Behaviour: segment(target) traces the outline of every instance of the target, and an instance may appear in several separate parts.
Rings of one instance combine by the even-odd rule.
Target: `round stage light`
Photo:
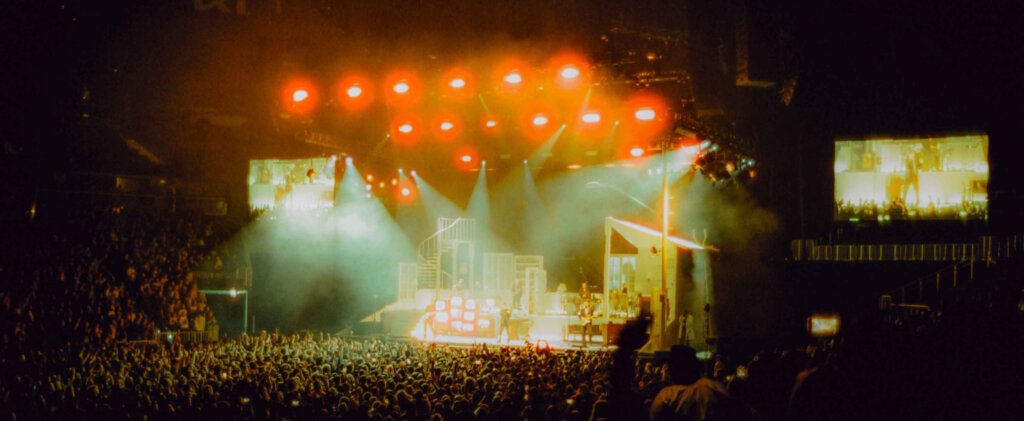
[[[582,121],[585,123],[591,123],[589,124],[598,123],[601,121],[601,117],[599,113],[595,112],[587,112],[582,117]]]
[[[497,126],[497,121],[492,119],[486,121],[485,126],[489,128],[493,128]]]
[[[580,70],[575,67],[571,66],[567,66],[561,70],[560,74],[563,79],[574,79],[580,76]]]
[[[397,179],[393,178],[391,181],[392,186],[397,185],[398,181]]]
[[[235,288],[231,288],[229,292],[230,296],[233,298],[237,297],[237,291]]]
[[[649,121],[654,120],[655,116],[655,111],[650,108],[641,108],[635,112],[635,116],[638,120],[643,121]]]
[[[297,103],[301,102],[305,100],[309,97],[309,92],[304,89],[298,89],[293,92],[292,96],[292,100]]]
[[[643,155],[644,153],[644,149],[639,147],[635,147],[630,150],[630,155],[634,157],[639,157]]]
[[[437,300],[436,302],[435,300],[435,306],[434,306],[436,311],[444,311],[446,308],[446,302],[441,300]]]
[[[410,188],[404,187],[401,189],[401,195],[407,197],[411,194]]]
[[[454,78],[449,81],[449,86],[454,89],[460,89],[465,87],[466,86],[466,82],[464,79],[460,78]]]
[[[476,301],[473,299],[467,299],[466,302],[466,308],[469,310],[474,310],[476,307]]]
[[[399,81],[401,82],[396,83],[393,87],[394,92],[400,94],[404,94],[408,92],[410,88],[409,84],[408,83],[404,81]]]
[[[453,307],[461,307],[463,303],[463,298],[459,296],[455,296],[451,298],[451,303]]]
[[[464,313],[464,315],[463,319],[470,322],[474,321],[476,316],[475,312],[471,311],[468,311]]]
[[[405,124],[400,125],[398,130],[402,133],[403,133],[407,134],[412,132],[413,131],[413,127],[412,125],[408,123],[403,123]]]
[[[516,71],[514,71],[505,75],[503,79],[506,83],[513,84],[518,84],[522,82],[522,78],[521,74]]]
[[[366,177],[366,179],[368,182],[372,182],[374,177],[373,176],[372,174],[368,174]]]
[[[346,91],[346,95],[350,98],[356,98],[360,96],[363,92],[362,88],[357,85],[356,85],[349,87]]]
[[[472,157],[470,155],[466,154],[464,155],[462,155],[460,159],[461,159],[462,162],[469,163],[472,159]]]
[[[449,320],[449,314],[446,312],[439,312],[436,317],[436,321],[440,323],[447,323]]]
[[[546,125],[549,121],[547,117],[542,114],[538,114],[533,117],[532,122],[535,126],[542,126]]]
[[[443,131],[448,131],[454,128],[454,124],[448,121],[445,121],[440,124],[440,129]]]
[[[410,174],[412,177],[416,177],[417,175],[417,174],[416,170],[411,170]]]
[[[346,157],[345,160],[346,165],[351,165],[353,162],[353,158],[349,156],[350,157]]]

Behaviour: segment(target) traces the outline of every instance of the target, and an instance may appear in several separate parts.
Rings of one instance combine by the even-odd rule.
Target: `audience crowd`
[[[186,330],[196,328],[197,320],[202,324],[212,324],[214,318],[191,272],[207,259],[222,264],[213,250],[231,230],[216,219],[205,220],[202,216],[190,214],[161,214],[126,211],[115,206],[103,212],[75,210],[50,219],[38,219],[21,231],[12,232],[9,242],[20,245],[5,256],[1,273],[4,285],[0,292],[0,326],[0,341],[5,347],[36,346],[108,345],[118,341],[148,338],[157,330]]]
[[[665,356],[638,359],[636,352],[648,338],[643,321],[626,326],[614,351],[557,351],[540,347],[448,347],[391,339],[328,335],[321,333],[245,335],[217,342],[186,344],[156,330],[196,329],[197,319],[214,320],[189,271],[202,265],[223,265],[214,249],[236,227],[195,215],[158,215],[128,213],[116,208],[109,213],[74,212],[61,220],[38,221],[16,236],[25,247],[2,261],[2,353],[0,357],[0,409],[10,419],[94,417],[132,418],[351,419],[419,419],[442,420],[522,419],[536,420],[665,419],[708,420],[1014,419],[1024,408],[1014,391],[1022,384],[1016,351],[1023,336],[1016,301],[998,300],[1008,294],[973,295],[947,306],[943,313],[894,320],[867,319],[845,325],[841,336],[812,346],[761,351],[749,359],[719,354],[701,362],[693,349],[677,345]]]

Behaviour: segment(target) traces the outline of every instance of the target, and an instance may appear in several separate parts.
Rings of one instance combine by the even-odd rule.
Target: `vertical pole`
[[[244,317],[243,327],[243,331],[247,333],[248,333],[248,291],[244,291],[245,298],[244,301],[243,317]]]
[[[663,344],[662,342],[666,321],[666,309],[667,273],[668,251],[667,242],[669,218],[669,201],[667,171],[667,155],[668,137],[662,139],[661,151],[662,157],[662,233],[661,244],[662,251],[661,260],[661,284],[658,296],[659,304],[658,316],[660,321],[657,326],[658,330],[658,342],[656,343],[660,348]]]

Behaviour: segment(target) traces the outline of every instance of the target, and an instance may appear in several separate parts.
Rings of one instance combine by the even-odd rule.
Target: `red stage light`
[[[472,75],[468,69],[457,67],[450,70],[444,74],[442,79],[443,83],[442,90],[448,98],[457,99],[466,99],[473,96],[474,81]]]
[[[548,63],[549,74],[554,74],[555,85],[559,88],[568,90],[579,88],[588,82],[589,78],[589,65],[584,57],[576,53],[569,52],[556,55]]]
[[[635,137],[646,138],[660,134],[667,125],[670,120],[670,114],[669,109],[665,104],[661,98],[653,94],[641,93],[629,99],[624,105],[623,110],[631,118],[627,118],[622,122],[627,130]]]
[[[418,117],[412,114],[404,114],[396,117],[390,124],[390,133],[392,138],[399,144],[412,144],[419,140],[423,134],[422,125]]]
[[[542,127],[548,124],[549,120],[547,116],[542,113],[539,113],[534,115],[531,121],[533,125],[538,127]]]
[[[412,72],[406,71],[394,71],[385,78],[385,86],[390,87],[387,91],[387,99],[390,104],[402,107],[414,104],[418,101],[421,94],[422,88],[417,77]]]
[[[348,111],[358,111],[363,109],[372,102],[373,98],[371,86],[369,80],[361,76],[355,75],[351,75],[342,79],[337,86],[337,93],[336,97],[339,104]]]
[[[312,110],[316,106],[318,101],[317,93],[315,86],[311,80],[304,78],[295,78],[286,83],[282,91],[282,102],[287,110],[296,114],[304,114]]]
[[[523,107],[519,119],[519,126],[522,133],[528,138],[534,140],[541,140],[546,139],[554,133],[561,125],[561,121],[553,106],[543,102],[537,102]]]
[[[520,92],[525,86],[530,78],[529,73],[530,66],[526,62],[516,59],[508,59],[499,63],[495,70],[496,80],[501,90],[508,93]]]
[[[653,109],[648,107],[643,107],[645,108],[638,109],[634,114],[637,120],[644,121],[651,121],[655,119],[656,114]]]
[[[471,170],[476,168],[479,161],[478,152],[473,148],[469,146],[464,146],[458,148],[455,152],[455,163],[457,168],[464,170]]]
[[[458,137],[462,130],[462,124],[457,114],[446,112],[441,112],[434,116],[431,123],[431,130],[434,137],[440,140],[450,140]]]

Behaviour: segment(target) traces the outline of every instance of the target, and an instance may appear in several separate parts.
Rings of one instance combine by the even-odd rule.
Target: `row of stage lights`
[[[344,76],[334,89],[336,95],[329,101],[348,111],[361,111],[372,103],[376,94],[383,95],[388,108],[395,113],[389,127],[389,135],[399,142],[412,143],[419,139],[424,132],[431,132],[438,140],[449,140],[457,137],[466,126],[456,114],[442,111],[436,113],[428,124],[416,115],[406,110],[418,103],[426,87],[412,71],[395,71],[384,77],[380,91],[376,91],[369,78],[357,75]],[[549,102],[538,101],[523,104],[518,120],[523,133],[541,139],[573,121],[562,116],[576,114],[575,127],[590,134],[598,135],[614,126],[625,124],[636,134],[652,133],[664,128],[669,112],[660,99],[652,95],[635,95],[618,110],[588,93],[587,99],[569,113],[561,113]],[[496,67],[492,92],[503,94],[513,94],[535,88],[543,91],[545,86],[552,86],[568,94],[592,86],[590,66],[576,55],[564,54],[552,59],[549,68],[552,83],[544,83],[543,76],[534,79],[535,72],[523,61],[509,60]],[[296,78],[285,84],[283,92],[285,105],[288,111],[295,114],[306,114],[322,104],[317,85],[307,78]],[[437,84],[439,97],[456,102],[477,97],[476,80],[466,68],[456,68],[447,72]],[[484,134],[495,134],[503,124],[499,116],[487,112],[480,121],[479,130]]]

